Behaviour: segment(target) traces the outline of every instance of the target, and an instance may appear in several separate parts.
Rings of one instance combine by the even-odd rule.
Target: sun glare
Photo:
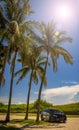
[[[70,20],[72,18],[73,12],[71,6],[66,4],[58,4],[57,6],[56,4],[54,11],[56,19],[64,21]]]
[[[60,17],[64,18],[68,18],[70,14],[70,9],[67,7],[61,7],[60,9],[59,7],[59,12],[58,12],[60,16]]]

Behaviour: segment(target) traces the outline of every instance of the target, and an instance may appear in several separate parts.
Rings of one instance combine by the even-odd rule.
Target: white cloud
[[[35,100],[33,98],[31,101],[30,99],[30,105],[32,102],[33,104]]]
[[[2,97],[4,96],[0,97],[0,102],[7,104],[8,100],[8,98],[6,97]]]
[[[12,98],[11,104],[24,104],[25,102],[21,100],[22,101],[18,101],[18,98]],[[8,104],[8,100],[9,100],[7,96],[1,96],[0,98],[0,102],[5,103],[3,104]]]
[[[79,91],[79,85],[74,85],[72,86],[67,86],[55,88],[47,89],[42,92],[43,94],[44,99],[48,101],[53,103],[54,104],[64,104],[74,102],[74,100],[75,94],[76,96]]]
[[[22,99],[14,98],[13,97],[11,102],[13,102],[10,104],[26,104],[26,100]],[[3,104],[8,104],[8,97],[4,96],[5,97],[1,96],[0,98],[0,102],[5,103]],[[32,103],[36,100],[34,99],[32,99],[31,98],[30,103]]]
[[[62,83],[67,84],[71,84],[75,85],[79,84],[79,82],[73,81],[61,81]]]

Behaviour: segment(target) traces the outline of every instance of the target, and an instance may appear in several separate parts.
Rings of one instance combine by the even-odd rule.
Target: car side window
[[[56,110],[55,112],[54,110],[54,114],[61,114],[61,112]]]
[[[49,112],[49,110],[47,109],[42,112]]]
[[[46,112],[49,112],[49,109],[47,109]]]

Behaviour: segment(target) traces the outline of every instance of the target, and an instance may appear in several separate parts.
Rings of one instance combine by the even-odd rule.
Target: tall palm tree
[[[14,0],[1,0],[0,4],[2,1],[4,4],[3,9],[4,7],[4,13],[2,9],[2,13],[0,10],[1,14],[0,12],[2,19],[3,17],[2,21],[3,20],[5,24],[4,23],[4,27],[5,25],[4,30],[1,31],[0,35],[4,35],[3,36],[1,40],[2,43],[3,39],[6,39],[6,34],[7,36],[8,44],[7,51],[4,62],[4,64],[0,77],[0,83],[1,85],[2,76],[5,70],[6,63],[8,58],[9,52],[11,45],[13,42],[15,36],[23,37],[21,36],[23,36],[26,31],[25,32],[26,28],[27,30],[31,30],[31,27],[27,25],[31,25],[31,21],[25,20],[26,16],[28,16],[31,12],[32,14],[31,6],[30,8],[29,0],[16,0],[18,1]],[[1,3],[0,5],[1,7]],[[5,17],[4,15],[5,13]],[[1,25],[2,27],[2,24]],[[23,32],[24,30],[24,33]]]
[[[65,61],[67,62],[65,63],[69,63],[71,64],[73,63],[73,59],[72,57],[67,50],[63,49],[63,47],[60,47],[61,43],[68,42],[72,42],[72,39],[70,37],[66,36],[66,32],[64,31],[56,31],[55,26],[55,24],[51,22],[47,24],[46,24],[43,22],[42,22],[38,24],[38,28],[41,34],[40,36],[41,36],[40,38],[41,44],[40,48],[44,49],[42,50],[46,52],[46,58],[47,56],[46,61],[46,62],[43,75],[40,86],[38,96],[38,105],[37,116],[36,121],[39,121],[40,105],[40,102],[42,90],[43,86],[44,78],[46,74],[47,64],[48,64],[49,56],[52,60],[53,68],[54,71],[57,71],[57,60],[60,54],[61,55],[63,56]]]
[[[5,3],[4,6],[5,17],[7,21],[7,25],[5,29],[5,32],[8,33],[7,38],[8,44],[6,56],[4,61],[4,65],[0,76],[0,83],[2,79],[2,78],[5,68],[8,57],[9,55],[10,57],[10,53],[11,49],[13,54],[14,52],[14,56],[13,60],[11,77],[10,90],[9,100],[8,105],[8,109],[6,117],[6,121],[10,121],[10,111],[11,101],[12,93],[13,79],[15,64],[16,57],[18,50],[20,51],[23,46],[23,44],[25,44],[25,41],[26,37],[29,39],[26,41],[27,44],[27,41],[30,40],[29,36],[27,34],[30,33],[30,32],[32,29],[31,23],[34,23],[28,20],[26,20],[26,16],[28,16],[31,12],[32,14],[31,6],[30,8],[29,0],[16,0],[18,1],[14,0],[3,0],[1,1]],[[4,12],[3,15],[4,17]],[[5,36],[4,38],[6,39]],[[24,35],[26,35],[28,36],[26,36]],[[12,49],[13,47],[13,51]]]
[[[7,21],[4,16],[2,12],[3,12],[3,9],[1,5],[1,0],[0,3],[0,86],[1,86],[4,80],[4,75],[3,77],[2,72],[4,64],[4,60],[6,56],[6,54],[5,47],[7,51],[7,47],[3,45],[4,37],[6,37],[6,33],[5,33]],[[1,83],[1,81],[2,81],[2,82]]]
[[[28,73],[29,72],[30,72],[30,76],[29,85],[27,97],[26,110],[25,119],[28,119],[28,115],[29,105],[30,93],[32,85],[32,81],[37,84],[38,82],[38,80],[40,77],[41,79],[44,71],[43,66],[45,63],[45,57],[41,57],[40,54],[40,50],[39,52],[38,46],[34,45],[32,45],[29,49],[28,54],[27,52],[24,59],[24,54],[22,55],[21,53],[21,58],[23,66],[23,68],[15,73],[15,75],[20,74],[21,74],[19,79],[18,79],[17,83],[23,79],[24,78],[25,78]],[[44,84],[45,86],[46,84],[46,79],[45,77]]]

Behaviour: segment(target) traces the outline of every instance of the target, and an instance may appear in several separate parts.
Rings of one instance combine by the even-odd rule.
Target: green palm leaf
[[[16,72],[15,75],[16,77],[18,74],[22,74],[21,75],[17,81],[16,84],[18,84],[24,77],[25,79],[25,77],[29,71],[29,67],[26,67]]]

